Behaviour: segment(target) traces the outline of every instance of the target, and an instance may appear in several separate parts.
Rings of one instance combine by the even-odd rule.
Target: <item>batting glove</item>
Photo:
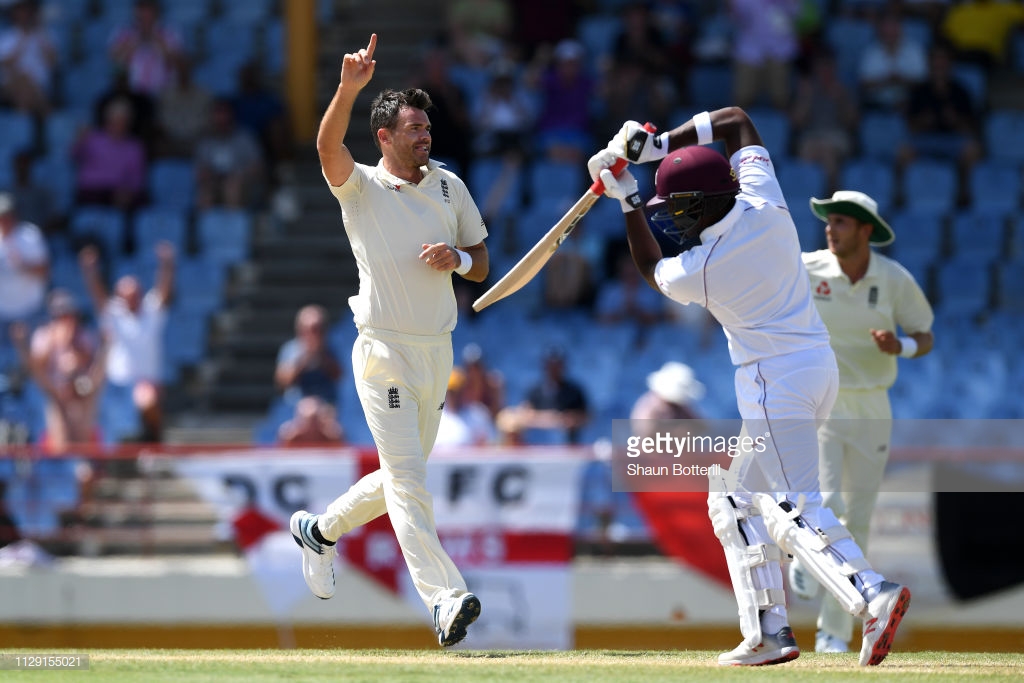
[[[667,155],[669,151],[668,131],[659,135],[648,132],[640,123],[630,120],[625,123],[607,147],[616,152],[620,157],[624,157],[634,163],[645,163],[653,161],[659,161]]]
[[[600,178],[605,187],[605,194],[612,198],[619,199],[623,213],[628,213],[641,207],[642,201],[638,189],[638,182],[628,169],[623,170],[618,177],[614,176],[610,169],[604,168],[600,173]]]
[[[609,168],[623,157],[617,155],[609,147],[601,150],[590,158],[587,165],[592,182],[600,179],[600,172],[605,169]]]

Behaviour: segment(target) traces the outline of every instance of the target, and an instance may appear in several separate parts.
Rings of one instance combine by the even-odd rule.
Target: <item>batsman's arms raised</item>
[[[464,257],[458,252],[463,252],[469,257],[471,264],[468,270],[459,274],[465,279],[480,283],[485,280],[489,272],[489,253],[485,244],[482,240],[477,244],[465,247],[453,247],[445,243],[423,244],[419,258],[430,267],[439,271],[457,271],[464,264]]]
[[[332,186],[342,186],[353,172],[355,162],[344,141],[350,121],[353,105],[359,93],[372,78],[376,63],[373,57],[377,42],[377,36],[374,32],[370,38],[368,45],[357,52],[344,55],[339,85],[329,105],[321,122],[317,138],[317,149],[325,177]]]
[[[892,355],[900,355],[904,353],[906,343],[891,330],[874,330],[870,331],[879,350],[884,353]],[[934,343],[934,336],[932,332],[907,333],[905,337],[911,339],[916,345],[916,351],[908,357],[915,358],[926,355],[932,350]]]
[[[699,114],[675,128],[662,134],[653,134],[644,129],[643,125],[635,121],[627,121],[609,144],[608,148],[618,155],[636,163],[659,161],[669,153],[682,147],[719,141],[725,142],[727,159],[744,146],[763,145],[759,134],[751,119],[742,108],[733,106]]]

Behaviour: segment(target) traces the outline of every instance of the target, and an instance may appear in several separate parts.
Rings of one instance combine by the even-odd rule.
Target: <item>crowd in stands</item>
[[[1019,221],[1024,161],[1024,103],[995,90],[999,84],[1024,80],[1024,5],[996,0],[448,0],[445,31],[424,41],[407,83],[428,89],[433,101],[433,154],[466,179],[488,223],[493,278],[500,277],[589,185],[584,161],[629,118],[672,128],[700,111],[739,103],[750,111],[772,156],[805,250],[824,247],[823,230],[806,203],[838,189],[859,189],[873,196],[899,236],[887,251],[912,271],[936,307],[943,346],[971,352],[951,369],[942,350],[905,371],[893,394],[896,417],[1022,417],[1024,404],[1001,393],[1024,379],[1024,367],[1007,346],[1024,327],[1019,294],[1024,282],[1024,221]],[[36,416],[24,438],[58,444],[54,407],[79,402],[85,440],[160,439],[161,397],[185,366],[201,360],[208,315],[226,305],[221,294],[229,267],[247,258],[253,212],[262,208],[292,147],[284,103],[268,82],[282,70],[280,3],[269,0],[4,0],[0,32],[0,360],[5,411],[25,410],[9,397],[19,381]],[[536,282],[500,305],[476,315],[469,306],[485,287],[455,278],[462,316],[456,332],[457,367],[451,378],[442,438],[447,443],[591,443],[609,434],[611,418],[625,418],[648,387],[646,378],[668,361],[687,361],[708,389],[689,401],[709,417],[732,417],[731,369],[717,325],[704,314],[651,295],[625,260],[621,213],[613,202],[599,201]],[[255,439],[262,443],[369,443],[350,387],[350,315],[312,305],[297,312],[295,338],[284,341],[272,382],[281,392]],[[941,374],[964,400],[954,404],[932,389]],[[642,189],[653,187],[653,168],[634,167]]]

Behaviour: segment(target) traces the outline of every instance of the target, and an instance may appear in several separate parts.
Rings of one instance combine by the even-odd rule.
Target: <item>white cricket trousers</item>
[[[851,533],[862,550],[867,553],[871,518],[874,511],[889,455],[892,427],[891,409],[887,389],[862,390],[840,389],[835,405],[829,418],[818,431],[818,439],[821,453],[820,478],[824,505],[831,509]],[[847,643],[852,638],[854,619],[827,593],[823,598],[817,624],[818,628]]]
[[[368,425],[378,450],[380,469],[363,477],[329,506],[318,522],[321,534],[331,541],[385,513],[389,516],[416,590],[427,607],[431,608],[443,600],[466,593],[466,582],[438,540],[433,513],[432,497],[426,488],[426,462],[437,434],[448,382],[453,365],[453,353],[450,335],[430,336],[408,335],[362,327],[353,347],[352,364],[357,391]]]

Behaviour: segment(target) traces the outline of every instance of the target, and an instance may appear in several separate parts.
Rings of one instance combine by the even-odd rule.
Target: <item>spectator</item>
[[[95,204],[126,210],[134,209],[144,202],[147,173],[145,149],[141,140],[131,134],[132,108],[128,101],[119,99],[109,103],[103,114],[103,126],[84,131],[72,148],[72,157],[77,167],[76,194],[77,203],[86,205]]]
[[[951,52],[944,45],[938,44],[931,49],[929,56],[929,73],[927,79],[911,91],[906,117],[910,135],[901,152],[900,161],[905,164],[921,156],[953,159],[957,162],[960,175],[960,191],[962,200],[967,198],[970,170],[981,157],[982,151],[977,125],[978,117],[967,89],[954,76]]]
[[[17,323],[12,332],[16,346],[33,380],[46,396],[45,415],[45,431],[40,441],[45,452],[64,453],[73,445],[95,445],[101,441],[97,420],[98,401],[105,379],[106,346],[97,335],[82,324],[78,307],[72,295],[65,290],[57,289],[50,293],[48,305],[50,321],[36,329],[28,343],[28,327]]]
[[[16,521],[12,515],[6,501],[7,495],[7,482],[0,478],[0,549],[22,539]]]
[[[574,229],[574,239],[563,245],[552,256],[544,271],[543,278],[543,305],[546,310],[589,310],[593,304],[595,295],[594,272],[583,234],[586,228],[581,224]]]
[[[513,20],[512,10],[507,0],[453,0],[448,7],[447,23],[450,39],[460,62],[472,67],[485,67],[503,52],[505,40],[509,38]],[[434,89],[426,88],[434,99]]]
[[[37,226],[31,223],[19,220],[16,203],[12,194],[0,191],[0,294],[0,347],[6,346],[10,327],[14,322],[36,323],[43,310],[49,278],[50,261],[48,248],[45,239]]]
[[[56,43],[52,35],[40,24],[38,3],[33,0],[20,0],[10,7],[11,26],[0,32],[0,83],[4,97],[15,109],[41,117],[45,116],[50,110],[53,72],[57,61]]]
[[[119,69],[114,75],[114,80],[110,88],[98,98],[94,107],[94,121],[97,126],[102,126],[105,113],[112,102],[120,100],[129,104],[131,115],[130,134],[143,142],[148,158],[155,152],[158,135],[157,105],[154,97],[145,92],[134,89],[129,81],[127,72]]]
[[[697,420],[700,416],[693,405],[705,395],[705,386],[697,380],[692,368],[686,364],[676,361],[668,361],[660,368],[647,376],[648,391],[641,395],[634,404],[630,413],[631,427],[631,435],[643,436],[653,436],[665,426],[656,423],[671,420]]]
[[[642,280],[628,253],[622,253],[617,260],[615,278],[604,283],[599,292],[595,309],[598,322],[605,324],[631,323],[643,328],[661,321],[664,317],[663,298]]]
[[[157,102],[157,118],[160,135],[160,151],[162,155],[175,158],[191,159],[199,141],[205,132],[209,121],[213,98],[207,90],[195,83],[192,77],[192,65],[189,59],[182,59],[174,80],[161,94]]]
[[[12,182],[10,193],[18,210],[18,215],[27,222],[36,225],[46,234],[56,231],[66,216],[62,215],[57,205],[57,200],[50,184],[35,181],[33,177],[33,167],[37,158],[35,154],[28,150],[22,150],[12,157]]]
[[[418,72],[413,77],[414,85],[430,93],[432,107],[429,112],[432,139],[431,152],[434,157],[444,162],[454,162],[458,169],[449,169],[464,177],[468,177],[472,161],[471,152],[473,133],[466,97],[449,76],[449,60],[447,51],[443,47],[437,46],[427,49],[420,59]]]
[[[505,405],[505,395],[504,378],[500,371],[489,368],[484,360],[482,348],[477,343],[469,343],[463,349],[461,355],[465,376],[465,385],[462,390],[465,400],[471,403],[480,403],[486,407],[493,419]]]
[[[238,92],[230,99],[236,121],[240,128],[249,132],[260,142],[263,152],[272,167],[289,156],[292,143],[285,105],[280,97],[265,85],[262,71],[258,63],[252,61],[243,65],[238,71]]]
[[[791,129],[796,132],[796,150],[800,159],[822,165],[831,187],[838,182],[838,176],[842,165],[852,152],[858,128],[859,112],[856,95],[840,79],[834,55],[822,49],[813,64],[810,74],[799,79],[793,103],[789,111]]]
[[[305,396],[296,403],[294,417],[281,424],[278,430],[278,443],[287,447],[325,445],[340,445],[344,443],[344,435],[343,428],[337,420],[335,407],[316,396]]]
[[[470,400],[466,392],[466,372],[460,368],[454,367],[450,376],[435,446],[481,446],[494,443],[496,439],[496,429],[492,416],[485,405]]]
[[[561,349],[553,348],[546,353],[543,360],[543,376],[528,392],[526,399],[521,405],[503,409],[498,415],[497,424],[504,440],[513,443],[579,443],[581,428],[589,419],[587,398],[581,386],[565,375],[565,354]],[[529,436],[524,433],[529,430],[534,430]]]
[[[222,205],[229,208],[244,208],[259,195],[259,186],[264,177],[263,157],[259,144],[253,135],[237,125],[233,108],[228,99],[216,99],[212,107],[209,130],[199,141],[196,148],[196,168],[198,203],[200,210]]]
[[[622,11],[622,29],[612,46],[610,66],[606,80],[605,105],[605,118],[616,122],[626,119],[661,121],[673,111],[677,97],[675,77],[680,74],[683,82],[688,69],[685,59],[675,59],[661,27],[656,24],[650,8],[646,3],[636,2],[625,6]]]
[[[175,255],[173,246],[166,241],[157,246],[158,268],[154,287],[144,294],[138,278],[132,275],[124,275],[116,282],[112,297],[106,290],[99,271],[99,253],[95,246],[86,247],[80,254],[80,262],[85,282],[109,345],[106,367],[108,391],[115,392],[135,406],[141,418],[142,432],[138,438],[144,442],[160,442],[163,433],[162,386],[164,373],[163,336],[167,321],[167,311],[173,288]]]
[[[799,49],[795,22],[800,10],[800,0],[729,0],[734,25],[733,50],[735,104],[740,107],[750,107],[756,104],[762,91],[767,91],[771,105],[783,112],[789,105],[791,71]]]
[[[531,70],[534,75],[530,79],[540,101],[540,111],[536,125],[536,142],[540,156],[553,160],[577,164],[591,146],[591,117],[589,104],[595,92],[595,84],[585,67],[583,46],[575,40],[566,39],[558,43],[554,50],[539,50]]]
[[[307,305],[298,311],[295,321],[295,337],[283,344],[278,354],[275,375],[275,381],[288,403],[297,403],[301,397],[315,396],[332,405],[337,405],[337,385],[342,373],[342,367],[327,342],[327,314],[325,309],[318,305]]]
[[[950,7],[941,26],[941,35],[949,42],[956,53],[957,58],[977,63],[991,71],[1006,64],[1011,35],[1024,25],[1024,6],[1019,2],[1012,2],[989,0],[963,0]]]
[[[924,46],[904,34],[901,14],[896,8],[883,13],[876,23],[876,37],[864,50],[860,59],[858,77],[862,100],[865,107],[902,113],[906,105],[910,90],[926,78],[928,69],[926,52]]]
[[[134,22],[116,31],[110,40],[110,54],[113,61],[128,72],[129,82],[133,90],[158,97],[163,90],[170,85],[182,54],[181,41],[176,32],[160,22],[160,8],[158,0],[136,0],[134,11]]]

